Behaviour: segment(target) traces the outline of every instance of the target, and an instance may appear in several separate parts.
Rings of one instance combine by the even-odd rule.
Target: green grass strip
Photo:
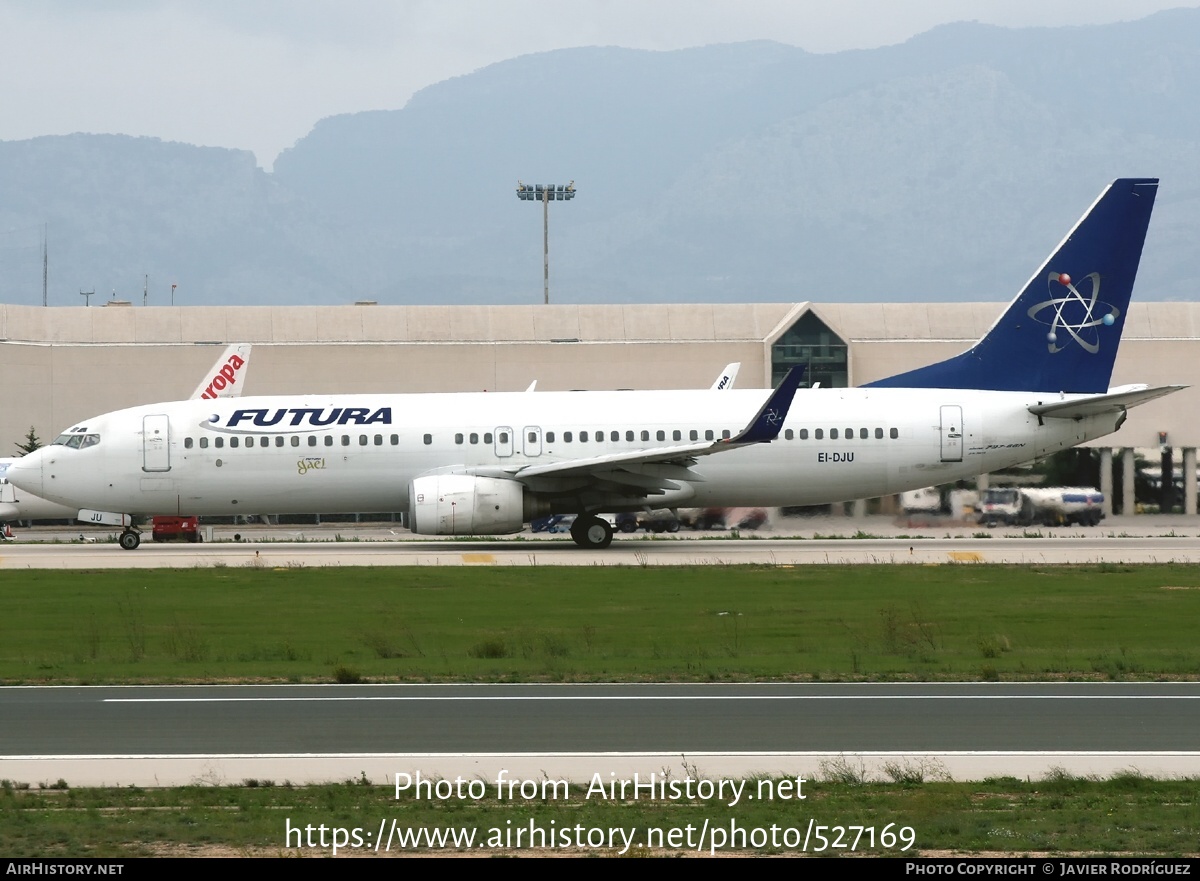
[[[0,577],[0,681],[7,683],[125,683],[387,681],[613,681],[1158,679],[1198,677],[1200,652],[1194,622],[1200,619],[1200,569],[1184,565],[1016,566],[944,565],[645,568],[448,567],[321,569],[230,568],[77,572],[5,570]]]
[[[1039,782],[1003,778],[968,784],[929,779],[900,768],[887,783],[840,779],[804,783],[805,800],[745,800],[733,807],[716,800],[608,800],[584,797],[586,785],[575,785],[566,797],[497,802],[492,787],[484,798],[395,799],[393,787],[354,782],[300,788],[274,781],[246,781],[240,786],[201,786],[160,789],[21,789],[5,780],[0,796],[0,851],[8,857],[126,857],[156,855],[258,856],[329,855],[332,847],[297,847],[298,834],[287,848],[287,828],[312,828],[311,840],[319,845],[322,824],[327,845],[333,842],[333,829],[359,830],[360,853],[374,845],[381,822],[410,835],[419,830],[475,830],[476,847],[445,847],[478,855],[507,852],[615,854],[619,848],[571,846],[575,829],[623,829],[634,837],[628,856],[687,851],[687,827],[694,842],[705,821],[711,828],[748,830],[745,844],[731,838],[723,852],[798,853],[800,846],[773,845],[767,834],[775,826],[775,841],[796,840],[811,827],[825,827],[825,855],[865,854],[882,855],[1026,854],[1196,856],[1200,849],[1200,811],[1195,780],[1155,780],[1129,774],[1102,781],[1057,774]],[[515,840],[515,829],[559,830],[540,848],[536,839]],[[912,846],[903,852],[903,837],[885,847],[884,829],[899,837],[911,833]],[[654,829],[663,830],[662,848],[646,847]],[[873,828],[874,844],[862,832],[856,837],[852,826]],[[668,830],[677,830],[678,847],[668,847]],[[809,852],[818,851],[821,840],[809,835]],[[491,839],[496,848],[477,847]]]

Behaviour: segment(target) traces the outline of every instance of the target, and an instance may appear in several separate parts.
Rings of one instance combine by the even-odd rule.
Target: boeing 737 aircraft
[[[11,521],[57,519],[82,519],[80,507],[53,502],[24,490],[20,491],[6,479],[8,470],[19,458],[0,458],[0,525]],[[246,376],[251,348],[250,344],[236,344],[228,346],[193,393],[192,399],[239,396]]]
[[[612,527],[599,513],[669,507],[813,505],[883,495],[961,479],[1015,465],[1118,430],[1129,408],[1180,388],[1108,387],[1157,188],[1157,179],[1121,179],[1109,185],[983,338],[963,355],[855,389],[797,389],[802,377],[795,368],[776,390],[498,393],[269,397],[156,404],[105,414],[71,427],[57,441],[12,465],[9,478],[19,486],[63,503],[139,516],[168,513],[229,514],[248,512],[406,511],[411,531],[432,536],[517,533],[532,517],[577,513],[571,536],[580,547],[605,548],[612,540]],[[120,536],[122,548],[137,548],[139,534],[131,526]]]

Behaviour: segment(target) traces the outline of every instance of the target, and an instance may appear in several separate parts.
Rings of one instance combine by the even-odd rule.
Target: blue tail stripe
[[[1080,393],[1107,392],[1158,186],[1157,178],[1117,179],[1103,193],[1043,265],[984,337],[968,351],[948,360],[867,384],[879,388],[931,388]]]

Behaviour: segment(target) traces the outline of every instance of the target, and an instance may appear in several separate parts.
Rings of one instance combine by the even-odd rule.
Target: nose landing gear
[[[121,534],[118,540],[120,547],[125,550],[130,551],[137,549],[140,544],[140,532],[128,526]]]

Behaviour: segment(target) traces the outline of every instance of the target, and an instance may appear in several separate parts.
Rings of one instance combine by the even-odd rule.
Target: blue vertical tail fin
[[[981,389],[988,390],[1084,393],[1107,392],[1158,185],[1158,178],[1118,179],[1108,186],[987,333],[971,349],[951,359],[867,384],[871,387]]]

